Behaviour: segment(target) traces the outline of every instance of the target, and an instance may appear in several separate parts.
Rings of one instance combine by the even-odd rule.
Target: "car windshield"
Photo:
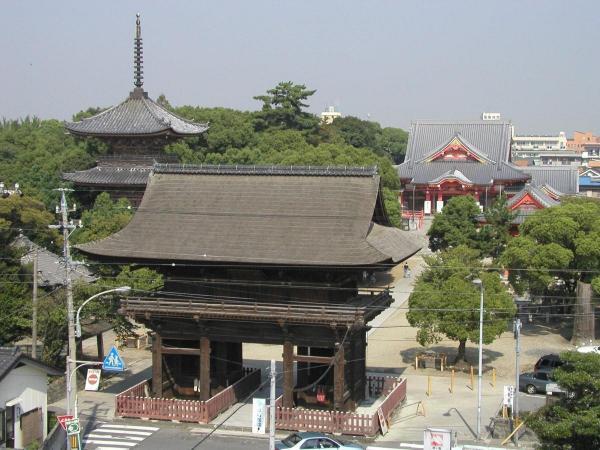
[[[295,434],[290,435],[284,439],[282,441],[283,444],[289,447],[291,447],[300,442],[302,439],[299,435]]]

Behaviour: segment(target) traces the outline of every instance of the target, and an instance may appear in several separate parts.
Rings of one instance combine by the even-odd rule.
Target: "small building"
[[[580,152],[584,151],[584,146],[587,144],[600,143],[600,136],[596,136],[591,132],[587,132],[575,131],[572,138],[567,140],[567,148]]]
[[[600,169],[589,168],[583,171],[579,176],[579,190],[581,194],[590,197],[600,197]]]
[[[512,160],[515,161],[521,159],[539,159],[540,153],[548,154],[552,152],[565,152],[567,149],[567,140],[565,132],[561,132],[557,135],[513,135],[512,140]]]
[[[28,357],[17,347],[0,347],[0,447],[15,448],[24,448],[36,441],[41,444],[47,435],[47,397],[48,375],[59,376],[62,372],[35,359]]]
[[[422,211],[426,215],[441,211],[445,202],[452,196],[471,194],[482,207],[488,206],[500,193],[509,189],[520,189],[530,177],[510,161],[512,126],[509,122],[498,120],[484,120],[465,122],[414,122],[411,126],[405,161],[396,167],[401,183],[401,204],[403,210]]]
[[[320,114],[321,118],[321,122],[325,124],[332,124],[335,119],[343,117],[342,116],[341,112],[335,111],[335,106],[329,106],[328,109]]]
[[[155,397],[176,396],[180,398],[206,400],[243,376],[243,343],[277,344],[283,346],[283,406],[313,405],[351,411],[365,396],[366,376],[366,334],[371,320],[393,302],[389,290],[361,288],[376,272],[384,272],[415,254],[420,248],[405,232],[391,226],[384,207],[377,168],[362,168],[251,166],[188,166],[155,164],[144,197],[131,222],[121,231],[100,241],[79,245],[78,249],[101,261],[150,264],[165,276],[164,292],[121,300],[121,312],[153,330],[152,392]]]
[[[82,191],[89,190],[90,196],[79,195],[89,204],[96,193],[104,191],[109,192],[114,198],[127,197],[135,207],[139,204],[154,162],[177,162],[176,158],[163,152],[164,146],[183,138],[199,136],[208,129],[208,124],[200,124],[181,118],[150,98],[143,88],[143,56],[140,18],[138,13],[136,24],[136,32],[134,42],[134,88],[123,102],[89,118],[76,122],[66,123],[65,128],[72,135],[83,138],[96,138],[107,144],[109,151],[107,155],[98,159],[95,167],[85,170],[63,174],[63,179],[71,182]]]

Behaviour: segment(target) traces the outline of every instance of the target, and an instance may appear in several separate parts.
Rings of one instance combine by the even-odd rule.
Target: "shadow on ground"
[[[452,347],[448,346],[437,345],[426,348],[422,347],[414,347],[401,351],[400,354],[403,362],[409,365],[413,366],[415,362],[415,357],[420,353],[427,351],[432,351],[446,354],[448,367],[453,365],[458,351],[458,345]],[[500,352],[484,348],[483,351],[483,365],[492,365],[495,360],[503,356],[504,355]],[[476,347],[467,346],[465,353],[465,358],[468,364],[476,365],[478,362],[478,348]]]

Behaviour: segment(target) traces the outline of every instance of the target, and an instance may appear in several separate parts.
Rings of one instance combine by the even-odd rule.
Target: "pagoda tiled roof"
[[[65,127],[71,134],[86,136],[128,136],[150,136],[167,134],[179,136],[196,136],[208,130],[208,124],[199,124],[182,118],[169,111],[151,99],[142,88],[135,88],[125,101],[94,116],[77,122],[66,123]]]
[[[144,167],[106,167],[98,166],[91,169],[63,174],[62,178],[67,181],[82,185],[94,185],[129,186],[145,186],[148,180],[148,176],[152,170],[152,166]]]
[[[130,223],[122,230],[105,239],[77,246],[80,250],[91,255],[121,260],[165,260],[173,262],[222,263],[265,265],[360,267],[397,263],[417,252],[420,248],[407,233],[390,226],[388,219],[377,210],[381,204],[380,177],[374,168],[271,167],[251,166],[203,166],[157,165],[151,175],[142,201]]]
[[[507,206],[510,208],[519,203],[520,200],[527,195],[529,195],[541,205],[545,208],[556,206],[561,203],[548,195],[544,192],[543,187],[540,187],[527,183],[523,189],[513,196],[507,201]]]

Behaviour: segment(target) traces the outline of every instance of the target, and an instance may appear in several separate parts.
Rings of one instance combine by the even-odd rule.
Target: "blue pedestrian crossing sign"
[[[108,354],[103,361],[102,369],[106,371],[121,372],[125,370],[125,365],[123,360],[119,354],[115,346],[112,346]]]

